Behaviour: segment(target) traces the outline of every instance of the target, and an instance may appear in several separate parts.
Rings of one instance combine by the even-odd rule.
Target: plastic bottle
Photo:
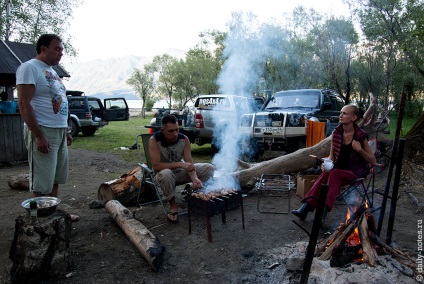
[[[35,200],[31,200],[30,203],[30,220],[32,224],[36,223],[37,221],[37,201]]]

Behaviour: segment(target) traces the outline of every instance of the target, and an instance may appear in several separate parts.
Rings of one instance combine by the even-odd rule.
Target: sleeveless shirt
[[[187,137],[183,134],[179,133],[177,140],[173,143],[169,143],[166,141],[162,131],[158,130],[160,131],[155,132],[154,137],[158,145],[160,152],[160,161],[163,162],[167,163],[176,162],[180,162],[183,160],[183,156],[185,144],[186,142],[185,137]]]

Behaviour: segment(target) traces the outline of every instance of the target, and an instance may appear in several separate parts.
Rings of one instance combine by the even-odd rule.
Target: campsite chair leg
[[[154,179],[154,172],[151,167],[150,160],[148,154],[148,141],[152,135],[148,134],[140,134],[136,136],[136,144],[137,152],[141,162],[138,164],[141,168],[140,186],[137,197],[137,205],[140,206],[151,204],[158,202],[160,202],[162,208],[165,215],[167,215],[167,211],[165,206],[163,200],[160,187]],[[159,199],[149,202],[139,204],[141,191],[143,186],[150,185],[154,186],[156,197]],[[142,162],[143,160],[141,154],[140,143],[140,137],[143,146],[145,157],[145,163]]]

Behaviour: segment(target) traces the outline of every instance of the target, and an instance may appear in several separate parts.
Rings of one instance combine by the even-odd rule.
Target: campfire
[[[366,263],[374,268],[378,255],[383,255],[389,253],[395,256],[400,262],[409,260],[409,257],[403,253],[390,247],[382,241],[376,234],[376,223],[372,214],[368,212],[368,208],[367,203],[353,210],[348,209],[345,222],[341,223],[336,231],[318,246],[317,251],[320,260],[330,260],[330,266],[335,267],[343,267],[350,263]]]

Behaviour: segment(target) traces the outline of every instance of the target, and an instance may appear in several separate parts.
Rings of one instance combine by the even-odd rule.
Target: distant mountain
[[[94,95],[103,98],[112,96],[119,97],[124,97],[128,100],[134,100],[139,99],[132,87],[126,84],[126,81],[131,75],[136,68],[140,69],[146,64],[152,61],[153,57],[127,56],[119,58],[113,58],[105,60],[96,60],[79,63],[66,63],[62,65],[72,77],[63,81],[68,90],[75,90],[84,91],[86,95]],[[178,58],[182,58],[186,55],[182,50],[170,49],[162,53],[166,53]]]

